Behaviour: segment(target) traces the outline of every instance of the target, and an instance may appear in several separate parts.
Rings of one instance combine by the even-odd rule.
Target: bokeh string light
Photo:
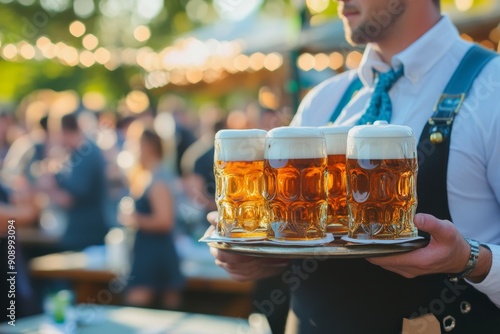
[[[40,36],[33,45],[27,39],[16,43],[0,43],[0,57],[9,62],[44,61],[54,61],[66,66],[88,68],[94,66],[103,66],[111,72],[119,67],[139,67],[143,72],[145,88],[152,89],[170,85],[192,85],[202,83],[212,83],[223,79],[229,75],[244,72],[251,73],[261,71],[276,71],[284,67],[288,59],[286,55],[276,52],[265,53],[261,52],[245,53],[245,43],[239,40],[225,41],[210,39],[204,41],[191,37],[178,40],[158,52],[147,46],[137,47],[114,47],[103,45],[97,36],[88,32],[85,24],[78,20],[70,23],[68,29],[71,35],[80,41],[80,47],[69,45],[62,41],[52,41],[48,36]],[[298,57],[295,65],[302,71],[315,71],[320,72],[326,70],[340,71],[358,67],[362,54],[356,50],[334,50],[333,52],[303,53]],[[475,41],[487,49],[500,51],[500,24],[485,33],[483,38]],[[147,25],[138,25],[133,32],[136,42],[145,43],[151,38],[151,31]],[[307,1],[307,5],[316,13],[323,11],[326,1]],[[467,2],[457,2],[455,7],[460,10],[467,7]],[[464,33],[460,36],[465,40],[474,41],[472,37]]]

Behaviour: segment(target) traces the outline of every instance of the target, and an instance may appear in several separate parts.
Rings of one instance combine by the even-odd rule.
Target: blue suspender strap
[[[477,45],[473,45],[468,51],[457,68],[435,106],[433,116],[429,119],[430,131],[430,138],[433,143],[438,144],[448,139],[453,121],[455,116],[459,111],[465,98],[469,91],[474,81],[487,63],[498,54],[487,50]]]
[[[349,102],[356,93],[360,90],[363,85],[361,81],[357,75],[354,80],[351,82],[347,88],[330,118],[329,122],[332,123],[336,120],[342,111],[343,109]]]
[[[475,79],[485,66],[496,54],[474,45],[465,55],[436,104],[433,115],[426,124],[421,134],[418,146],[419,170],[419,176],[417,180],[417,186],[419,197],[417,212],[429,213],[441,219],[451,220],[451,215],[449,211],[447,187],[447,171],[451,131],[454,118],[458,112]]]

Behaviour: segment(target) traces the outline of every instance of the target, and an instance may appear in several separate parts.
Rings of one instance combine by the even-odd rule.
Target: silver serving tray
[[[340,239],[335,239],[334,241],[320,246],[299,246],[259,244],[237,244],[221,242],[209,242],[208,245],[215,248],[233,253],[244,255],[260,257],[287,258],[363,258],[392,255],[412,251],[424,247],[428,244],[429,240],[423,239],[406,242],[398,244],[359,244],[349,243]]]

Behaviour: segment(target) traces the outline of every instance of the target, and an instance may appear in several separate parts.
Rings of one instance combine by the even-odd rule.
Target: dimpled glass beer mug
[[[347,135],[351,127],[341,126],[329,126],[320,128],[325,137],[326,143],[326,147],[328,171],[328,198],[327,221],[327,227],[326,229],[328,233],[333,233],[337,235],[345,235],[348,231],[348,219],[346,197],[346,149]]]
[[[299,241],[320,239],[325,237],[326,232],[327,190],[327,165],[325,141],[323,133],[318,128],[298,127],[280,127],[269,131],[266,138],[265,159],[265,167],[264,171],[270,218],[267,237],[274,240]]]
[[[417,205],[416,180],[418,168],[415,138],[411,129],[405,126],[389,125],[385,122],[377,122],[373,125],[356,126],[349,131],[347,142],[347,199],[349,218],[349,237],[361,239],[391,239],[411,237],[417,236],[417,230],[413,223],[414,216]]]
[[[217,133],[215,139],[214,171],[216,183],[216,202],[219,214],[219,219],[217,225],[217,231],[222,237],[237,238],[265,238],[268,222],[268,214],[266,208],[263,174],[264,166],[264,150],[266,131],[253,129],[254,130],[222,130]]]

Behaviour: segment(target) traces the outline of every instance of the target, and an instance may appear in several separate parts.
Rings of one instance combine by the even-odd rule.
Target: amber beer
[[[416,182],[418,164],[417,160],[415,139],[412,130],[404,126],[381,124],[358,126],[349,131],[347,143],[347,199],[349,215],[349,237],[361,239],[393,239],[417,236],[417,230],[413,223],[417,203]]]
[[[266,140],[264,171],[265,178],[266,194],[269,208],[270,220],[267,237],[274,240],[299,241],[320,239],[325,237],[326,231],[327,190],[327,164],[324,135],[318,128],[301,127],[297,128],[289,127],[281,127],[269,131]]]
[[[219,219],[217,225],[217,232],[222,236],[232,238],[261,238],[266,236],[268,221],[267,205],[265,201],[263,172],[264,168],[264,150],[266,131],[253,129],[255,130],[222,130],[217,133],[215,140],[214,171],[216,183],[216,203],[219,214]]]
[[[325,137],[326,143],[327,162],[328,168],[328,197],[327,220],[327,232],[337,235],[345,235],[348,231],[348,219],[346,197],[346,150],[347,134],[351,127],[339,126],[320,127]]]

